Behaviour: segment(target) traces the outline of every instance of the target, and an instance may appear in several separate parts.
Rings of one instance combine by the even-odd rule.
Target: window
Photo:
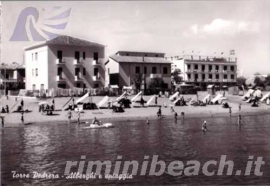
[[[35,59],[37,62],[38,58],[38,53],[35,53]]]
[[[217,64],[216,66],[216,70],[219,70],[219,66]]]
[[[135,68],[135,73],[138,74],[140,73],[140,68],[141,67],[137,66]]]
[[[234,71],[234,66],[231,66],[231,71]]]
[[[198,69],[198,65],[195,65],[194,68],[196,71]]]
[[[188,63],[187,67],[189,71],[191,66],[189,64]]]
[[[36,89],[36,85],[34,83],[32,86],[33,91],[34,90]]]
[[[99,58],[98,53],[99,52],[94,52],[93,55],[94,60],[98,61]]]
[[[75,68],[75,76],[78,76],[80,72],[80,68]]]
[[[41,84],[40,87],[41,90],[44,90],[44,84]]]
[[[58,84],[58,88],[62,88],[65,89],[66,88],[66,84]]]
[[[57,52],[57,58],[60,60],[62,60],[62,52],[63,51],[59,50]]]
[[[83,68],[83,75],[86,75],[86,70],[87,69]]]
[[[77,83],[76,86],[78,88],[82,87],[81,86],[81,83]]]
[[[219,74],[216,74],[216,79],[219,79]]]
[[[227,74],[224,74],[224,79],[227,79]]]
[[[212,69],[212,65],[209,65],[209,71],[213,70]]]
[[[94,76],[97,76],[98,74],[98,68],[94,68]]]
[[[212,79],[212,74],[209,74],[209,79]]]
[[[192,78],[191,77],[191,74],[188,74],[188,79]]]
[[[168,74],[168,68],[167,67],[163,67],[163,74]]]
[[[86,57],[86,52],[83,52],[83,58],[85,61]]]
[[[227,66],[223,66],[225,67],[222,69],[227,70]]]
[[[80,52],[79,51],[75,51],[75,56],[74,56],[76,60],[79,60],[80,56]]]
[[[38,69],[36,67],[36,76],[38,76]]]
[[[94,84],[94,88],[99,88],[99,84]]]
[[[83,87],[84,88],[86,88],[86,84],[84,82]]]
[[[157,68],[156,67],[152,67],[152,74],[156,74],[157,72]]]
[[[232,73],[231,78],[233,81],[234,79],[234,75]]]
[[[202,71],[206,70],[205,69],[205,65],[202,65]]]
[[[57,71],[57,75],[60,76],[62,76],[62,71],[63,71],[62,67],[58,67]]]
[[[195,80],[199,79],[198,78],[198,74],[195,74]]]
[[[144,74],[147,74],[147,67],[144,67]]]

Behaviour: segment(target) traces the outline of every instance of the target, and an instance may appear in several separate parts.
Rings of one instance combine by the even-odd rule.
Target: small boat
[[[89,124],[91,125],[87,127],[83,127],[83,128],[92,129],[98,129],[107,128],[111,128],[115,126],[111,123],[105,123],[100,125],[96,124]]]

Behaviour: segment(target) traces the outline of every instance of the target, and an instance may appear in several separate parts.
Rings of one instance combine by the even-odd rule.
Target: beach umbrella
[[[249,76],[251,77],[247,78],[245,83],[247,84],[245,85],[250,85],[251,83],[252,86],[256,85],[256,80],[258,77],[261,81],[265,81],[266,76],[264,75],[252,75],[254,76]]]
[[[44,105],[48,104],[48,102],[44,101],[37,104],[40,105]]]

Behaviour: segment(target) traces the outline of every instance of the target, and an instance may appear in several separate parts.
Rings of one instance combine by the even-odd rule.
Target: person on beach
[[[72,113],[70,108],[68,111],[68,117],[69,123],[71,123]]]
[[[155,99],[155,103],[157,106],[157,101],[158,97],[156,95]]]
[[[22,98],[21,103],[22,110],[24,110],[23,106],[24,108],[24,102]]]
[[[80,124],[80,111],[78,111],[78,114],[77,123]]]
[[[141,95],[141,99],[140,102],[142,106],[143,108],[144,106],[144,100],[142,96]]]
[[[175,111],[172,105],[171,107],[171,113],[174,113]]]
[[[52,103],[52,109],[54,112],[55,106],[55,100],[53,98]]]
[[[232,111],[231,107],[229,107],[229,112],[231,118]]]
[[[21,112],[21,121],[24,125],[24,112]]]
[[[161,106],[160,106],[157,113],[158,118],[161,118],[162,113],[161,108]]]
[[[239,113],[241,110],[241,103],[239,103]]]
[[[9,113],[9,107],[10,106],[6,105],[6,113]]]
[[[206,127],[207,122],[205,120],[202,125],[202,131],[205,132],[207,131],[207,125]]]

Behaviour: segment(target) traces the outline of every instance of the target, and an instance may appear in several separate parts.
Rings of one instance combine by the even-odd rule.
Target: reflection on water
[[[130,184],[201,184],[248,184],[252,185],[259,184],[266,184],[270,182],[270,171],[269,167],[270,155],[270,137],[269,115],[263,115],[259,116],[248,116],[242,117],[242,124],[240,129],[237,124],[237,118],[229,118],[225,117],[215,118],[208,118],[208,130],[205,134],[201,130],[201,126],[203,119],[193,118],[187,119],[184,123],[180,120],[176,122],[172,120],[163,120],[151,121],[150,126],[146,125],[144,121],[122,122],[114,122],[116,128],[98,130],[84,129],[74,124],[59,124],[35,125],[17,128],[5,128],[2,132],[2,182],[7,185],[30,185],[43,183],[41,185],[68,185],[111,184],[123,183]],[[260,177],[252,175],[250,176],[215,176],[207,177],[200,173],[198,176],[179,176],[175,177],[165,173],[161,176],[135,176],[132,180],[118,181],[110,181],[103,179],[87,180],[66,180],[62,178],[55,180],[51,180],[41,179],[37,180],[29,179],[16,179],[12,178],[11,170],[23,173],[30,173],[34,171],[51,173],[63,175],[66,163],[66,161],[80,161],[81,155],[86,155],[86,161],[107,160],[111,160],[112,164],[117,161],[117,156],[121,155],[124,161],[136,160],[142,163],[144,156],[149,155],[151,159],[153,155],[158,155],[160,160],[164,160],[167,165],[171,162],[177,160],[185,162],[189,160],[197,160],[203,163],[209,160],[219,160],[222,155],[227,155],[227,159],[234,161],[235,167],[245,170],[248,156],[253,155],[256,157],[261,156],[266,163],[262,168],[264,175]]]

